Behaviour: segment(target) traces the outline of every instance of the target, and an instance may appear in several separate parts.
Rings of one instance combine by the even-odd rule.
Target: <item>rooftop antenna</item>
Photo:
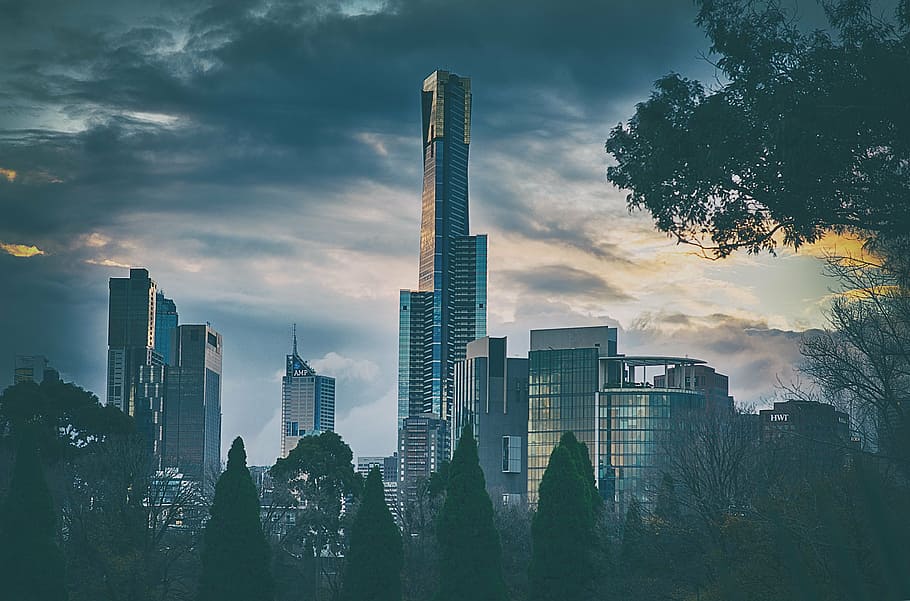
[[[293,326],[293,355],[297,356],[298,355],[297,346],[297,344],[296,323],[294,323]]]

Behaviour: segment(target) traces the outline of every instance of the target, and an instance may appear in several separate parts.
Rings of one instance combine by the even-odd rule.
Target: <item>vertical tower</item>
[[[160,353],[155,351],[156,315],[156,285],[145,268],[130,269],[129,278],[111,278],[109,282],[109,312],[107,390],[107,404],[115,406],[134,418],[138,432],[146,442],[149,452],[156,466],[160,458],[163,432],[163,396],[164,362]]]
[[[164,365],[170,364],[170,352],[171,338],[178,325],[178,313],[174,300],[168,298],[160,290],[156,295],[156,303],[154,337],[154,347],[156,352],[161,355]]]
[[[486,335],[486,281],[487,239],[485,235],[469,236],[468,185],[468,150],[470,141],[471,103],[470,79],[437,70],[424,81],[421,96],[424,179],[422,197],[418,291],[402,290],[400,294],[399,319],[399,364],[398,425],[401,433],[407,418],[429,414],[448,423],[452,410],[455,362],[464,358],[467,342]],[[451,436],[448,431],[441,439],[447,447]]]
[[[204,487],[214,483],[220,468],[221,420],[222,336],[209,325],[179,325],[175,331],[171,347],[171,364],[168,368],[164,442],[164,464],[169,467],[176,467],[187,477],[202,482]]]
[[[282,378],[282,386],[281,457],[287,457],[302,437],[334,430],[335,388],[335,378],[319,374],[298,355],[296,331],[296,326],[293,337],[292,353],[286,356],[286,373]]]

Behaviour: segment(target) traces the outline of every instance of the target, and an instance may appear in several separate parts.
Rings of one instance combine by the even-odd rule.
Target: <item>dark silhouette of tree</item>
[[[39,459],[36,434],[21,432],[14,469],[9,491],[0,509],[0,588],[5,598],[27,601],[44,601],[63,600],[68,598],[64,577],[64,560],[57,543],[57,527],[53,503],[45,479],[43,467]]]
[[[324,432],[318,436],[303,437],[285,459],[280,457],[270,471],[275,486],[274,494],[278,505],[294,516],[293,525],[280,536],[278,564],[283,575],[279,586],[286,586],[298,595],[306,589],[316,598],[325,584],[334,596],[340,593],[340,580],[336,567],[343,553],[345,541],[343,531],[345,516],[343,509],[344,498],[353,498],[360,490],[361,479],[354,471],[352,463],[353,455],[349,446],[335,432]]]
[[[403,560],[401,535],[385,502],[382,478],[378,467],[373,467],[366,480],[360,504],[350,529],[342,598],[345,601],[402,601],[401,573]]]
[[[274,587],[270,566],[270,550],[261,526],[259,496],[246,465],[246,455],[242,439],[237,436],[229,452],[227,467],[217,482],[210,518],[206,525],[202,550],[202,569],[197,599],[201,601],[231,601],[271,601],[274,597]]]
[[[863,232],[890,237],[904,234],[910,226],[910,110],[910,8],[900,1],[893,20],[883,19],[871,0],[834,0],[823,3],[829,23],[827,30],[805,31],[776,1],[726,0],[696,0],[699,10],[696,23],[706,31],[724,83],[709,92],[702,84],[671,73],[657,81],[651,97],[638,105],[630,121],[613,129],[605,147],[618,163],[608,168],[607,177],[616,186],[629,190],[628,207],[650,211],[659,230],[721,258],[739,248],[754,252],[773,250],[779,241],[796,248],[831,231]]]
[[[578,470],[579,457],[574,436],[565,436],[553,451],[540,485],[538,506],[532,522],[533,551],[529,571],[530,600],[535,601],[558,601],[566,599],[581,600],[589,598],[595,572],[594,564],[596,512],[590,492],[589,475]]]
[[[439,591],[436,597],[438,601],[460,601],[467,599],[482,601],[505,601],[507,597],[502,572],[500,539],[494,524],[492,503],[487,493],[471,425],[465,425],[450,465],[446,488],[446,498],[437,522],[437,537],[439,545],[440,575]]]

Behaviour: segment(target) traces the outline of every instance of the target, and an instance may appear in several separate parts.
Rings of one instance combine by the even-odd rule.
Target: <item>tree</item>
[[[403,560],[401,535],[385,502],[383,482],[378,467],[374,467],[366,479],[360,505],[350,529],[342,598],[346,601],[402,601],[401,573]]]
[[[263,533],[260,518],[259,497],[246,464],[246,455],[242,439],[237,436],[229,452],[227,468],[218,480],[211,510],[211,519],[206,523],[202,553],[202,569],[198,594],[198,600],[239,601],[271,601],[274,597],[274,586],[270,569],[270,550]]]
[[[628,208],[649,210],[659,230],[721,258],[740,248],[753,252],[773,250],[779,241],[796,248],[829,232],[863,232],[892,237],[905,233],[910,225],[910,118],[910,5],[902,0],[892,21],[880,18],[871,0],[833,0],[823,3],[830,28],[805,32],[777,1],[698,0],[697,24],[707,32],[717,67],[726,81],[710,92],[702,84],[671,73],[657,81],[651,98],[637,105],[634,117],[613,129],[605,147],[618,163],[608,168],[607,177],[616,186],[629,190]]]
[[[340,585],[334,565],[344,553],[344,501],[354,497],[360,490],[361,478],[353,471],[353,454],[349,446],[335,432],[324,432],[318,436],[303,437],[285,459],[280,457],[270,471],[274,482],[276,502],[294,516],[293,525],[280,535],[279,546],[281,553],[277,559],[289,569],[288,587],[292,589],[291,594],[299,595],[301,588],[306,587],[317,598],[323,583],[327,584],[334,596],[338,594]],[[322,561],[327,556],[331,561]]]
[[[578,466],[578,456],[573,437],[564,436],[560,443],[554,448],[540,485],[538,506],[532,522],[533,551],[529,571],[530,598],[534,601],[559,601],[565,599],[581,600],[589,598],[595,571],[594,563],[596,512],[589,490],[589,475],[580,473]]]
[[[0,586],[7,598],[25,601],[47,601],[68,599],[64,578],[64,560],[56,541],[57,525],[51,497],[44,476],[44,469],[39,459],[36,436],[32,434],[22,434],[20,438],[10,489],[0,511]]]
[[[506,601],[506,589],[502,574],[500,538],[494,524],[492,503],[486,491],[483,473],[480,467],[476,443],[471,425],[467,424],[463,431],[450,464],[446,490],[446,498],[437,522],[437,536],[440,554],[440,583],[437,601],[460,601],[466,599],[481,601]]]

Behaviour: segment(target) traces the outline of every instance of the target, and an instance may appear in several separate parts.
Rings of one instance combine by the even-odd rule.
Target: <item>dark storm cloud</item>
[[[599,275],[565,265],[550,265],[527,271],[501,271],[500,275],[505,278],[504,286],[519,285],[529,294],[569,296],[576,298],[595,298],[605,302],[627,301],[634,299]]]
[[[244,425],[263,428],[277,406],[274,373],[281,369],[290,320],[309,328],[306,351],[328,369],[350,374],[339,379],[340,413],[393,400],[396,363],[395,290],[412,284],[415,272],[402,281],[400,265],[416,265],[420,181],[419,85],[434,68],[446,68],[472,77],[474,92],[471,195],[481,201],[484,224],[516,236],[582,250],[603,260],[626,261],[622,247],[587,224],[583,214],[550,209],[571,192],[560,188],[565,180],[603,183],[603,167],[578,164],[572,147],[585,144],[604,162],[603,139],[657,78],[668,71],[706,70],[696,57],[705,44],[688,3],[575,1],[392,1],[357,14],[348,2],[145,2],[0,1],[0,168],[17,172],[14,181],[0,180],[0,242],[35,245],[50,254],[28,259],[0,256],[0,362],[9,366],[15,353],[46,353],[67,375],[103,393],[108,277],[127,275],[117,264],[145,264],[188,321],[211,321],[225,336],[225,438]],[[503,279],[535,294],[586,291],[611,300],[627,298],[615,286],[593,273],[562,267],[507,274]],[[350,432],[369,452],[387,452],[393,445],[367,423]],[[528,187],[540,172],[550,189],[538,193],[545,203],[532,206]],[[251,447],[255,462],[267,461],[272,448]],[[8,381],[10,369],[1,370],[0,387]]]

